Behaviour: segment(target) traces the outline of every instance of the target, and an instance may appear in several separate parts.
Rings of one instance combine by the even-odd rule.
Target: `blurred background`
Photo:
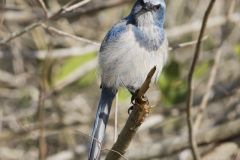
[[[100,92],[100,83],[96,60],[100,43],[111,26],[124,17],[128,15],[135,0],[99,0],[83,1],[82,6],[73,6],[80,1],[54,0],[0,0],[0,160],[64,160],[87,159],[87,150]],[[209,20],[199,62],[198,62],[194,76],[194,106],[193,110],[199,145],[199,149],[204,160],[240,160],[240,154],[240,25],[240,0],[217,0]],[[148,93],[149,100],[153,107],[150,115],[141,127],[125,155],[126,159],[165,160],[184,160],[191,159],[191,153],[188,148],[186,114],[187,77],[194,53],[194,46],[184,42],[194,42],[198,37],[203,16],[210,0],[166,0],[167,5],[166,30],[170,46],[174,48],[169,51],[169,60],[156,86],[152,86]],[[124,89],[120,89],[118,96],[118,126],[119,132],[125,123],[128,116],[127,110],[130,106],[130,94]],[[106,133],[103,156],[107,154],[113,143],[114,135],[114,105],[110,118]],[[180,49],[178,44],[184,43]]]

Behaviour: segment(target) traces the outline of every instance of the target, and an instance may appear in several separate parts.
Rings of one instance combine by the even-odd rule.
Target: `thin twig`
[[[39,2],[44,13],[46,18],[48,18],[48,11],[46,6],[43,0],[36,0]]]
[[[127,157],[131,160],[133,159],[138,160],[142,160],[155,159],[153,158],[160,159],[165,159],[170,160],[174,158],[169,158],[172,156],[177,154],[184,150],[189,149],[190,149],[190,147],[185,135],[184,134],[182,135],[171,137],[173,136],[171,136],[160,141],[158,141],[140,146],[131,147],[128,152]],[[239,118],[233,121],[229,121],[223,124],[212,127],[214,128],[209,128],[204,131],[197,134],[198,142],[199,145],[204,147],[208,144],[217,144],[239,137],[240,131],[240,120]]]
[[[100,149],[103,151],[114,152],[114,153],[119,155],[120,157],[126,160],[128,160],[124,155],[117,151],[112,149]]]
[[[67,12],[70,12],[86,4],[90,2],[92,0],[84,0],[68,7],[65,9],[64,10],[63,14]]]
[[[46,138],[45,131],[45,113],[44,104],[45,102],[44,97],[45,91],[44,87],[42,83],[42,77],[41,77],[39,88],[38,106],[38,118],[40,126],[39,129],[39,160],[45,160],[46,155],[47,151],[47,146],[45,136]]]
[[[201,122],[203,118],[203,112],[206,108],[208,103],[209,98],[211,94],[211,89],[214,83],[216,76],[219,65],[219,64],[221,57],[222,53],[221,49],[223,48],[220,47],[215,56],[214,61],[214,66],[213,66],[211,71],[209,80],[208,81],[206,89],[208,91],[205,93],[200,106],[200,111],[197,116],[194,124],[194,128],[193,128],[196,133],[197,131],[197,130],[200,126]]]
[[[86,15],[98,12],[103,10],[112,8],[117,7],[118,7],[125,4],[133,2],[130,0],[115,0],[111,1],[107,0],[109,1],[104,1],[101,3],[92,3],[92,5],[89,5],[89,6],[76,9],[74,12],[69,12],[63,15],[66,17],[75,17],[81,15]]]
[[[4,20],[4,13],[1,13],[0,18],[0,28]],[[5,7],[6,1],[7,0],[0,0],[0,6],[1,6]],[[1,7],[0,10],[1,12]]]
[[[201,123],[203,119],[203,115],[204,111],[207,107],[208,103],[211,93],[214,82],[217,74],[217,70],[218,70],[221,58],[223,48],[225,47],[225,42],[229,40],[226,39],[230,37],[229,35],[231,34],[226,35],[224,31],[224,28],[222,28],[222,38],[220,41],[220,43],[215,56],[214,59],[214,64],[212,68],[210,73],[210,77],[207,84],[206,91],[205,95],[204,96],[200,105],[200,111],[197,116],[194,125],[194,129],[196,133],[197,131],[197,130],[200,126]],[[229,15],[231,15],[234,9],[235,4],[236,0],[232,0],[226,16],[227,17],[229,18]],[[229,24],[229,22],[231,21],[227,20],[225,27]]]
[[[60,9],[52,15],[48,17],[48,18],[44,20],[40,20],[31,24],[27,26],[21,30],[13,33],[9,35],[9,36],[4,39],[0,41],[0,45],[3,45],[9,42],[14,39],[19,37],[27,32],[28,32],[34,29],[42,24],[42,23],[47,22],[50,20],[57,20],[62,17],[61,16],[67,12],[70,12],[78,7],[80,7],[91,1],[92,0],[86,0],[82,1],[78,3],[71,6],[66,5]],[[65,6],[66,8],[66,9],[64,8]],[[73,10],[70,10],[71,9]]]
[[[100,46],[100,43],[81,37],[77,36],[71,34],[58,29],[51,26],[47,26],[46,24],[42,23],[41,26],[46,29],[59,35],[63,36],[79,41],[86,43],[92,44],[98,46]]]
[[[193,60],[188,77],[188,87],[187,106],[187,111],[186,109],[187,115],[187,119],[189,138],[189,142],[191,146],[191,149],[194,160],[200,160],[200,157],[198,149],[194,131],[193,126],[192,112],[193,96],[193,76],[197,62],[199,58],[202,41],[201,41],[203,37],[205,31],[209,16],[214,5],[216,0],[211,0],[205,13],[204,16],[201,29],[195,51]]]
[[[40,125],[39,142],[39,160],[45,160],[47,149],[46,141],[45,136],[45,123],[44,119],[45,115],[44,104],[44,92],[42,88],[40,86],[39,93],[38,107],[39,113],[39,119]]]
[[[81,42],[93,44],[82,47],[78,47],[80,46],[70,48],[58,49],[52,50],[51,53],[51,58],[65,58],[75,56],[80,56],[88,54],[95,52],[98,52],[99,50],[100,43],[94,41],[81,37],[75,36],[71,34],[69,35],[71,36],[67,36],[67,37]],[[33,52],[29,52],[29,53],[25,55],[29,58],[45,59],[47,56],[48,51],[44,50],[40,50],[40,51]],[[174,51],[181,48],[189,47],[196,44],[198,42],[194,40],[194,41],[185,42],[175,45],[171,45],[170,43],[169,51]],[[6,56],[11,53],[7,52],[2,52],[0,49],[0,60],[3,56],[4,55]],[[59,33],[55,33],[62,36],[66,36],[64,35],[69,33],[59,30],[61,31],[60,34]],[[204,39],[203,37],[203,41],[207,39],[207,37],[206,35]],[[61,34],[61,33],[62,31],[64,34]],[[56,32],[54,31],[53,31],[54,33]]]
[[[14,39],[18,37],[19,37],[25,33],[30,31],[34,29],[39,26],[40,26],[41,22],[42,21],[38,21],[38,22],[33,23],[19,31],[15,32],[11,34],[6,38],[0,41],[0,45],[2,45],[8,43]]]
[[[2,133],[3,125],[4,116],[3,115],[3,111],[4,110],[0,109],[0,135]]]
[[[197,40],[193,40],[195,41],[184,42],[179,44],[174,45],[173,43],[171,46],[169,46],[168,50],[171,51],[178,49],[187,47],[192,46],[196,44],[197,44]],[[204,36],[202,39],[202,41],[203,41],[207,40],[208,36]]]
[[[182,36],[187,34],[194,33],[200,30],[201,26],[201,20],[197,20],[195,21],[181,25],[166,29],[167,34],[169,39],[174,39],[177,37],[182,37]],[[225,16],[221,15],[217,16],[211,17],[209,19],[209,22],[206,27],[209,29],[216,28],[216,27],[220,27],[226,23],[227,19]],[[240,20],[240,16],[239,12],[234,12],[236,13],[231,14],[229,18],[230,21],[234,23],[238,23],[239,25]]]

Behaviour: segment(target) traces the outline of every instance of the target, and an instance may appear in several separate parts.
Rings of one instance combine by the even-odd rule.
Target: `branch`
[[[48,17],[48,11],[44,1],[42,0],[37,0],[41,7],[44,13],[46,18]]]
[[[8,37],[0,41],[0,45],[3,45],[9,42],[18,37],[19,37],[27,32],[28,32],[34,29],[39,26],[40,26],[41,22],[42,21],[38,21],[38,22],[33,23],[29,25],[21,30],[10,34]]]
[[[45,118],[44,101],[44,93],[43,89],[40,88],[39,91],[38,108],[38,119],[40,124],[39,135],[39,140],[38,138],[39,144],[39,160],[45,160],[46,155],[47,151],[47,145],[45,137],[45,129],[44,125],[45,121],[44,118]]]
[[[226,30],[226,26],[228,26],[230,22],[231,21],[227,20],[226,23],[222,29],[222,34],[219,46],[217,49],[217,51],[214,57],[214,63],[210,72],[210,77],[207,84],[205,95],[204,95],[200,105],[200,111],[196,117],[194,125],[194,128],[195,132],[196,132],[198,128],[199,128],[204,116],[203,114],[207,107],[212,91],[213,86],[216,78],[218,69],[219,69],[219,65],[221,61],[222,51],[224,48],[226,44],[224,43],[228,42],[229,38],[231,33],[235,33],[231,30],[227,35],[224,31]],[[228,19],[229,17],[229,15],[231,15],[234,9],[235,4],[236,0],[232,0],[226,16]]]
[[[190,41],[177,44],[170,44],[169,49],[168,47],[168,51],[172,51],[178,49],[187,47],[197,44],[198,41],[196,40],[192,41]],[[203,41],[207,40],[208,36],[205,36],[200,40]]]
[[[50,20],[58,20],[63,15],[74,10],[75,9],[82,6],[91,1],[92,0],[84,0],[82,1],[72,5],[72,1],[71,1],[66,5],[60,9],[52,15],[45,20],[40,20],[31,24],[19,31],[15,32],[11,34],[7,37],[4,39],[0,41],[0,45],[3,45],[18,37],[19,37],[27,32],[28,32],[34,29],[39,26],[44,22],[48,22]]]
[[[45,29],[49,31],[53,32],[59,35],[69,38],[82,42],[92,44],[100,47],[100,43],[81,37],[77,36],[71,34],[58,29],[51,26],[45,25],[47,24],[42,23],[41,26]]]
[[[133,106],[133,109],[129,117],[116,142],[108,154],[106,158],[106,160],[116,160],[120,159],[125,152],[137,131],[137,130],[144,121],[145,119],[148,115],[150,111],[151,107],[149,104],[148,100],[146,99],[144,95],[148,89],[151,82],[152,77],[156,71],[156,67],[154,67],[149,73],[145,81],[138,92],[137,91],[135,103]]]
[[[201,20],[197,20],[195,21],[181,25],[166,29],[167,34],[169,39],[176,39],[176,37],[181,37],[187,34],[195,33],[196,32],[200,30],[201,26]],[[226,22],[228,18],[230,22],[234,23],[239,24],[240,20],[240,14],[237,12],[234,13],[230,15],[229,14],[229,18],[223,15],[216,16],[209,18],[209,23],[207,24],[207,28],[210,29],[218,27],[220,27],[226,23]]]
[[[81,8],[76,9],[74,12],[69,12],[63,15],[63,17],[67,17],[72,18],[76,16],[82,15],[86,15],[95,13],[103,10],[112,8],[121,6],[122,5],[127,4],[133,2],[130,0],[106,0],[99,3],[93,3],[95,2],[90,3],[86,6]]]
[[[196,141],[193,126],[192,113],[193,95],[193,76],[197,62],[199,58],[202,41],[201,41],[203,37],[206,27],[208,20],[208,18],[214,5],[216,0],[211,0],[207,9],[204,16],[200,33],[195,51],[194,57],[190,70],[188,77],[188,89],[187,106],[187,110],[186,108],[187,116],[187,122],[188,126],[189,140],[191,147],[191,149],[194,160],[200,160],[200,155],[199,155]]]
[[[171,137],[167,138],[162,141],[157,142],[149,144],[145,144],[144,146],[138,147],[133,148],[129,150],[127,155],[128,159],[133,160],[147,160],[156,158],[160,158],[160,159],[164,157],[170,156],[186,149],[190,148],[188,141],[185,135],[180,136],[176,137]],[[240,119],[236,119],[238,120],[231,121],[205,130],[197,134],[198,141],[198,145],[203,146],[213,143],[220,143],[220,142],[235,138],[235,137],[239,137],[240,131]]]

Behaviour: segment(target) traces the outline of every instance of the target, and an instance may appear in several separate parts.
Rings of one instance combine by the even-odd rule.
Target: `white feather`
[[[101,72],[102,83],[109,87],[119,88],[121,86],[130,86],[137,89],[141,86],[150,70],[155,66],[157,67],[157,72],[154,76],[155,81],[157,80],[167,60],[168,43],[166,37],[160,46],[157,50],[153,50],[149,51],[141,45],[136,39],[133,29],[134,26],[128,25],[127,32],[124,32],[117,40],[110,43],[99,55],[99,64]],[[160,32],[159,28],[154,25],[153,24],[154,15],[149,13],[144,15],[145,16],[140,17],[138,25],[141,31],[145,33],[154,43],[159,41],[160,37],[156,36]],[[144,24],[140,24],[140,22],[144,22]]]

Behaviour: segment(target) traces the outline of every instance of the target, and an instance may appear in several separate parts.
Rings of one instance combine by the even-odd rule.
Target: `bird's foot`
[[[132,95],[131,100],[131,104],[135,105],[134,104],[136,103],[137,95],[139,90],[134,91],[136,92],[131,92]]]
[[[134,91],[136,92],[131,92],[132,96],[131,98],[131,102],[132,106],[128,109],[128,113],[129,115],[132,111],[134,107],[134,106],[137,102],[137,95],[139,90]]]
[[[128,114],[130,114],[133,110],[134,106],[131,106],[128,110]]]

